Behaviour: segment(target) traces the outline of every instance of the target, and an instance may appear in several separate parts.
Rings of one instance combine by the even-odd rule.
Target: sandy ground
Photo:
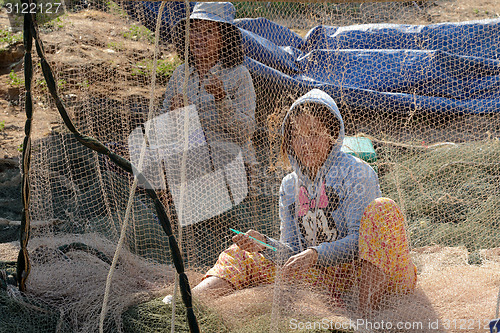
[[[482,251],[483,265],[467,265],[467,249],[458,247],[453,248],[434,246],[412,250],[412,257],[419,269],[418,283],[415,292],[404,296],[391,296],[384,299],[385,307],[380,311],[373,313],[371,317],[361,317],[349,309],[351,305],[345,303],[343,307],[325,306],[324,297],[296,287],[288,297],[285,290],[283,298],[287,299],[287,303],[276,304],[276,289],[271,286],[263,286],[242,290],[209,303],[222,317],[229,329],[236,330],[253,321],[257,327],[266,327],[273,316],[276,325],[283,331],[286,327],[291,328],[299,322],[301,318],[314,318],[319,322],[326,322],[332,327],[340,326],[355,328],[357,332],[412,332],[416,333],[441,332],[457,333],[462,332],[485,332],[489,321],[494,318],[496,300],[500,283],[500,248]],[[0,244],[0,257],[14,261],[20,248],[17,242]],[[201,275],[191,272],[190,282],[198,281]],[[66,287],[53,282],[58,289]],[[280,315],[272,314],[272,310],[280,311]],[[382,325],[385,329],[376,329]],[[401,326],[406,329],[397,329]]]

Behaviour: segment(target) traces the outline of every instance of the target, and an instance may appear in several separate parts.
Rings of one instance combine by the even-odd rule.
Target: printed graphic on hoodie
[[[329,188],[327,191],[325,188],[325,183],[323,182],[321,187],[320,194],[315,198],[310,197],[306,187],[300,185],[299,192],[299,207],[298,211],[299,225],[302,235],[308,244],[319,244],[325,242],[331,242],[336,240],[338,236],[338,233],[335,222],[330,213],[337,209],[339,201],[339,197],[334,191]]]

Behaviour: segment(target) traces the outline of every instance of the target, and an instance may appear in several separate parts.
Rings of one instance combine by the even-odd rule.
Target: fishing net
[[[31,93],[23,96],[23,104],[33,98],[33,124],[45,124],[31,130],[31,143],[22,147],[31,160],[21,164],[29,176],[29,235],[25,223],[2,223],[3,230],[21,231],[23,248],[8,235],[0,248],[3,260],[0,298],[2,331],[71,332],[183,332],[197,326],[204,332],[368,331],[387,332],[483,332],[498,314],[497,296],[500,283],[500,259],[498,231],[500,223],[500,117],[500,55],[500,20],[441,23],[434,13],[434,2],[336,3],[239,2],[198,12],[193,2],[91,1],[37,2],[33,34],[43,45],[33,46]],[[336,142],[340,131],[346,134],[338,149],[350,156],[331,164],[332,171],[313,187],[290,182],[293,167],[317,153],[301,152],[300,136],[309,140],[308,146]],[[288,279],[282,268],[290,253],[277,242],[286,219],[301,221],[294,232],[294,251],[337,241],[360,230],[361,236],[344,242],[344,250],[318,250],[319,264]],[[217,261],[221,253],[231,247],[223,258],[233,271],[227,279],[236,290],[220,297],[195,297],[191,308],[184,275],[193,289]],[[343,121],[332,113],[304,106],[299,113],[285,117],[293,102],[316,87],[334,99]],[[260,232],[277,251],[267,248],[260,257],[232,246],[233,230],[245,232],[250,229]],[[362,286],[365,276],[379,276],[372,284],[387,283],[375,309],[360,313],[359,305],[375,297]],[[391,198],[386,219],[363,213],[375,197]],[[287,122],[289,158],[283,158],[281,125]],[[13,26],[22,27],[22,16],[11,15]],[[314,166],[301,166],[300,172],[310,177]],[[366,272],[365,261],[384,269]],[[25,279],[23,293],[14,286],[16,280]],[[363,190],[345,185],[356,178]],[[23,3],[12,2],[10,8],[23,8]],[[190,11],[198,14],[187,26]],[[15,272],[15,260],[23,262]]]

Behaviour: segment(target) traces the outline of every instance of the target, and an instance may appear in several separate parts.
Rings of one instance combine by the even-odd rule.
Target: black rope
[[[26,280],[30,272],[30,263],[27,248],[29,237],[30,225],[29,204],[30,200],[29,183],[29,177],[31,145],[31,127],[33,111],[33,106],[31,93],[32,73],[33,73],[32,66],[31,49],[32,51],[33,26],[30,13],[24,14],[23,39],[25,51],[24,57],[25,93],[25,108],[26,112],[25,135],[23,143],[23,148],[21,168],[22,176],[22,195],[23,209],[21,218],[20,239],[20,248],[17,261],[17,281],[19,286],[19,290],[24,292],[26,289]],[[22,4],[28,4],[28,0],[22,0]]]
[[[186,307],[188,324],[191,332],[200,332],[199,326],[193,308],[191,290],[187,276],[184,271],[184,267],[181,253],[176,240],[172,232],[170,220],[165,211],[165,209],[158,196],[149,182],[142,173],[135,168],[130,161],[112,152],[100,142],[94,138],[80,134],[73,124],[62,102],[57,93],[56,84],[52,70],[44,55],[43,46],[38,34],[36,20],[34,15],[25,14],[25,78],[28,71],[30,73],[30,77],[25,79],[26,85],[26,104],[29,98],[29,114],[28,111],[28,104],[26,107],[27,119],[27,128],[31,128],[31,117],[32,111],[31,94],[31,76],[32,68],[31,57],[29,57],[29,63],[26,62],[26,54],[31,53],[31,39],[34,37],[37,53],[40,58],[42,70],[48,89],[54,100],[57,108],[66,126],[73,134],[78,141],[85,146],[101,154],[108,156],[112,162],[124,170],[135,175],[138,179],[139,183],[143,184],[147,188],[146,192],[153,201],[161,226],[168,237],[170,250],[172,254],[173,262],[179,277],[182,299]],[[26,272],[26,278],[29,271],[29,263],[26,251],[22,251],[23,257],[21,261],[18,257],[18,271],[23,268],[22,272]],[[23,151],[23,161],[27,160],[29,164],[29,136],[27,134],[28,139]],[[29,231],[29,226],[28,205],[23,209],[28,218],[24,224]],[[23,179],[26,178],[26,188],[28,188],[28,180],[25,175],[27,170],[25,166],[23,168]],[[28,232],[24,234],[27,243]],[[35,0],[23,0],[23,2],[31,2]],[[23,192],[23,204],[26,201]],[[171,207],[171,211],[175,212],[175,208]],[[29,39],[29,48],[26,40]],[[178,215],[174,214],[174,218]]]

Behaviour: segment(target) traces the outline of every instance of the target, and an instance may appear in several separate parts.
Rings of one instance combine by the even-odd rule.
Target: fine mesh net
[[[54,15],[38,15],[38,33],[55,78],[57,92],[78,131],[102,142],[109,150],[131,161],[135,172],[129,174],[106,157],[82,145],[60,120],[32,134],[29,211],[33,225],[28,246],[31,266],[24,295],[8,284],[1,291],[2,327],[37,327],[37,332],[124,332],[189,331],[169,242],[148,190],[154,190],[160,198],[180,249],[191,289],[201,283],[194,291],[194,310],[202,332],[281,332],[305,330],[400,332],[483,332],[498,314],[497,297],[500,284],[498,229],[500,222],[499,60],[500,23],[498,19],[433,24],[432,3],[400,2],[351,4],[248,2],[227,3],[117,2],[84,1],[63,3]],[[34,123],[43,121],[39,115],[58,112],[33,50]],[[16,244],[8,243],[1,250],[6,272],[11,272]],[[246,232],[263,243],[246,240],[231,230]],[[47,14],[47,4],[40,2],[37,8]],[[208,269],[211,277],[201,281]],[[138,179],[139,171],[149,182]]]

